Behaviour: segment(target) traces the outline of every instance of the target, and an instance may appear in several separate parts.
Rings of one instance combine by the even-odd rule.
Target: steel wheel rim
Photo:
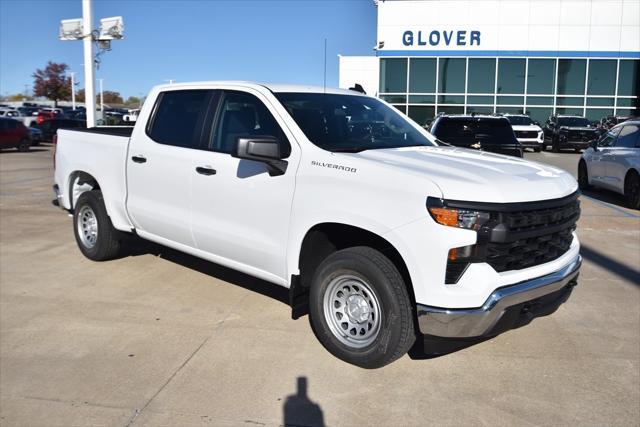
[[[87,248],[91,249],[96,245],[98,237],[98,223],[97,218],[93,210],[90,206],[83,206],[78,214],[77,227],[78,234],[83,245]]]
[[[371,344],[379,334],[381,322],[381,309],[377,296],[370,286],[362,278],[352,275],[342,275],[333,279],[329,284],[323,298],[324,315],[329,328],[335,337],[343,344],[352,348],[362,348]]]

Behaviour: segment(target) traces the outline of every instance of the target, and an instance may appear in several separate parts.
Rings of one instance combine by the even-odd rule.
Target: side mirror
[[[272,176],[283,175],[286,171],[288,162],[282,159],[280,144],[276,138],[269,136],[258,136],[246,138],[240,136],[236,141],[231,154],[233,157],[260,162],[267,164],[269,173]]]
[[[533,124],[539,126],[541,126],[539,122],[538,121],[534,121]]]

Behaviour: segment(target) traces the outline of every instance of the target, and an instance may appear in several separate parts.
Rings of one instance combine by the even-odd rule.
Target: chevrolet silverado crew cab
[[[308,312],[312,329],[325,348],[340,359],[365,368],[379,368],[402,356],[421,335],[458,339],[492,336],[555,310],[573,291],[581,261],[575,227],[580,213],[576,180],[563,170],[513,157],[439,144],[427,131],[381,100],[354,91],[238,82],[209,82],[154,87],[133,128],[107,128],[58,130],[55,158],[55,189],[59,206],[73,213],[73,229],[79,249],[86,257],[98,261],[116,258],[132,234],[288,288],[294,319]]]

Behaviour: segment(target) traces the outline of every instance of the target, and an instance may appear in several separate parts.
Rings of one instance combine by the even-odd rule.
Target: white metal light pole
[[[72,110],[76,111],[75,92],[75,72],[71,72],[71,80],[72,100]]]
[[[93,27],[92,0],[82,0],[83,18],[83,27],[85,34],[83,34],[84,52],[85,89],[85,100],[87,123],[87,128],[96,127],[96,102],[94,86],[95,85],[94,68],[93,41],[92,31]]]
[[[104,110],[103,99],[103,79],[101,78],[97,80],[99,80],[100,98],[100,108],[101,114]]]

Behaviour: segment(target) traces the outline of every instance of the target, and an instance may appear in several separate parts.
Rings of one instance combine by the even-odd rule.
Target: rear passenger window
[[[640,142],[640,127],[636,125],[626,125],[621,130],[615,143],[615,147],[630,148],[636,147],[638,142]]]
[[[201,148],[201,135],[203,124],[212,95],[212,91],[206,90],[180,90],[178,91],[170,91],[162,93],[158,99],[153,117],[147,129],[148,136],[158,143],[189,148]]]
[[[287,139],[273,116],[262,102],[253,95],[241,92],[225,91],[218,116],[218,122],[213,137],[213,149],[218,152],[231,153],[234,145],[239,137],[264,136],[271,136],[277,138],[281,145],[281,152],[285,158],[289,156],[291,149]]]

